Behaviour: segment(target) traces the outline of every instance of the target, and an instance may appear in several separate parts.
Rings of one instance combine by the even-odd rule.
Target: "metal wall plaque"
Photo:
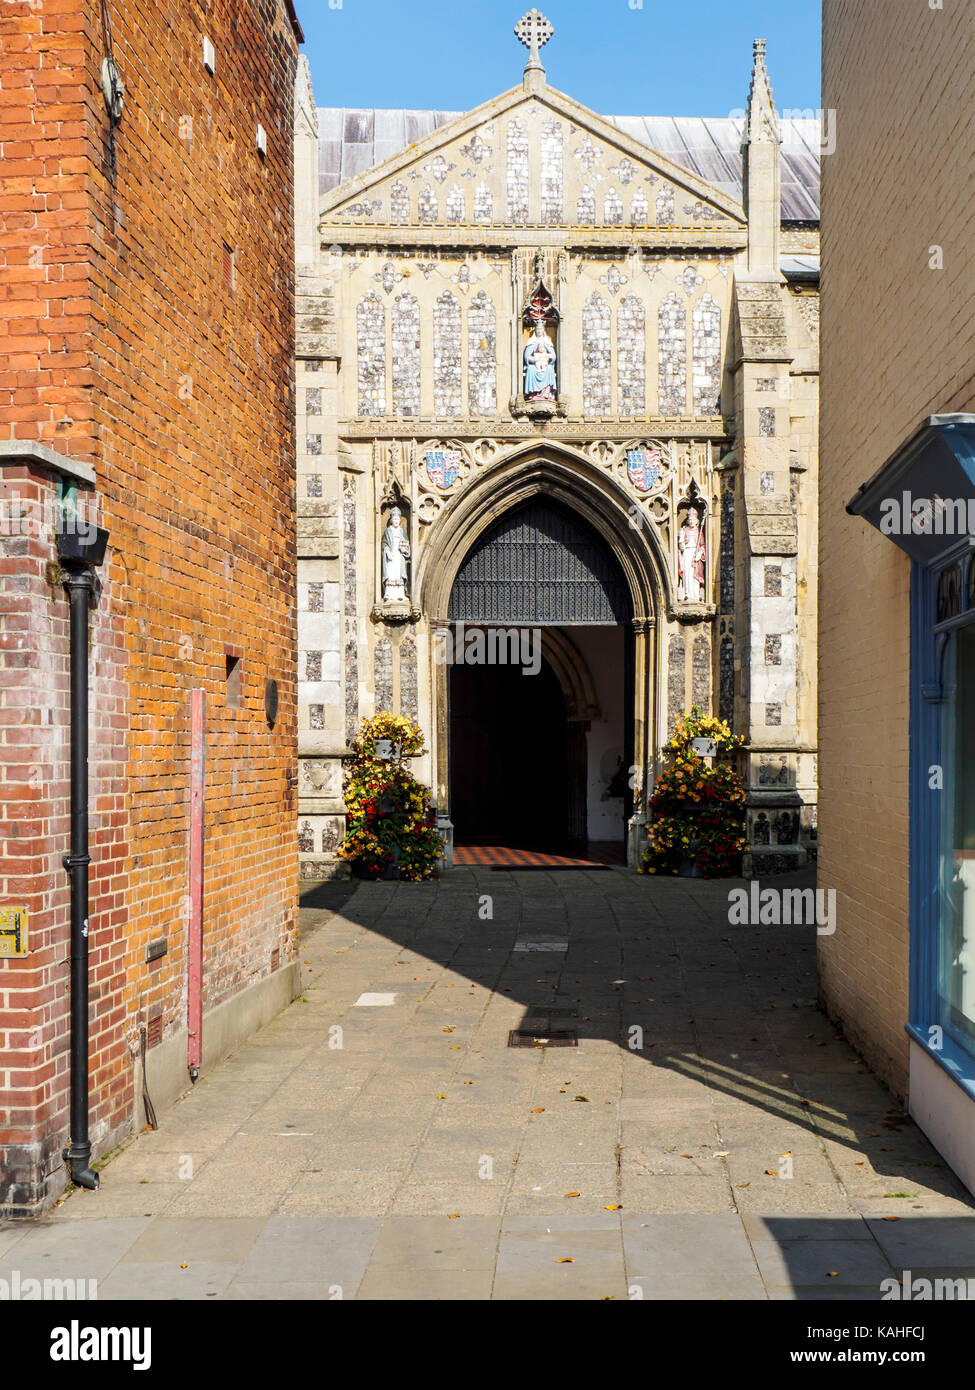
[[[28,953],[28,911],[26,907],[2,907],[0,911],[0,958],[25,957]]]
[[[690,745],[692,752],[701,757],[712,758],[716,756],[717,750],[716,740],[707,738],[696,738],[691,740]]]

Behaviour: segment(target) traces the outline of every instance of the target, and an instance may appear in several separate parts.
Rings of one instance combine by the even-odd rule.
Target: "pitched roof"
[[[451,111],[318,108],[320,135],[319,190],[322,194],[361,174],[465,113]],[[742,196],[742,162],[740,147],[744,119],[726,118],[612,116],[606,118],[625,134],[653,148],[738,201]],[[780,118],[782,138],[782,218],[787,221],[819,221],[820,121],[814,118]]]

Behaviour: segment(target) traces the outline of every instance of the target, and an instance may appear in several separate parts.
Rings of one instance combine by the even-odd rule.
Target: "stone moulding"
[[[512,398],[509,404],[509,410],[512,416],[517,419],[526,418],[533,420],[548,420],[554,417],[561,418],[567,418],[567,407],[560,401],[531,401],[522,396],[517,396]]]
[[[712,622],[717,615],[717,606],[711,603],[684,601],[676,601],[668,612],[668,619],[686,624],[705,622]]]
[[[419,606],[408,601],[389,601],[375,604],[370,613],[371,620],[377,624],[389,624],[400,625],[406,623],[415,623],[421,620],[423,616],[422,610]]]

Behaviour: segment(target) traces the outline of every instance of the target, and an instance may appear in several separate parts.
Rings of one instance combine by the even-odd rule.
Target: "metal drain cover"
[[[541,1047],[576,1047],[578,1043],[578,1037],[575,1031],[560,1031],[554,1032],[534,1031],[530,1029],[518,1029],[509,1031],[507,1046],[528,1048]]]

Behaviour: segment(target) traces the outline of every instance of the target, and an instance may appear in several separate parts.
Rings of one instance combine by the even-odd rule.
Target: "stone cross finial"
[[[539,58],[539,50],[552,36],[554,32],[553,25],[536,9],[532,9],[515,25],[514,32],[519,41],[529,49],[529,58],[524,71],[544,71]]]

